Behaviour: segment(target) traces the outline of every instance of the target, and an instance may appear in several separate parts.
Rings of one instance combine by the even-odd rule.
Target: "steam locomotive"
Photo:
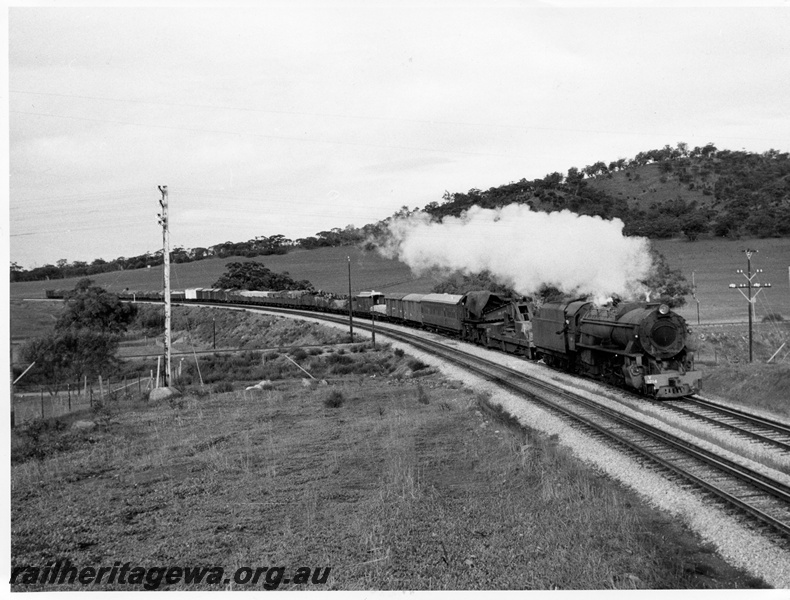
[[[665,304],[627,303],[608,307],[597,307],[583,299],[569,302],[543,304],[533,319],[533,337],[536,348],[547,364],[554,365],[591,377],[636,390],[656,399],[684,397],[699,392],[702,374],[694,369],[693,339],[684,319]]]
[[[670,399],[688,396],[698,392],[701,386],[701,372],[695,370],[693,338],[685,320],[665,304],[651,303],[619,303],[599,307],[584,299],[539,304],[526,298],[509,298],[487,291],[473,291],[462,295],[448,294],[417,294],[362,292],[350,297],[306,291],[245,291],[196,288],[172,293],[172,301],[263,306],[348,314],[350,301],[353,314],[432,330],[490,348],[542,361],[551,366],[634,390],[654,399]],[[118,295],[124,300],[162,300],[162,293],[126,291]],[[48,298],[63,297],[61,292],[49,290]]]

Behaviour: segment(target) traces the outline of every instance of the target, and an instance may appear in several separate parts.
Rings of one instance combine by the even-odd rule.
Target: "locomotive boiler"
[[[540,307],[533,321],[533,337],[536,350],[546,363],[619,385],[634,389],[657,400],[687,396],[699,392],[702,374],[694,369],[694,357],[691,336],[684,319],[664,304],[626,303],[605,307],[597,307],[583,299],[570,302],[547,303]]]

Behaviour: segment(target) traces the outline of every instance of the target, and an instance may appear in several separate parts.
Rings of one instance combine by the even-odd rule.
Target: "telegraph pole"
[[[351,276],[351,267],[350,256],[347,257],[348,265],[348,285],[349,291],[348,295],[349,315],[350,336],[350,340],[353,344],[353,314],[352,299]]]
[[[751,258],[752,254],[758,252],[757,250],[748,249],[744,251],[747,257],[747,272],[745,273],[740,269],[735,272],[742,274],[748,282],[744,284],[729,284],[730,288],[737,289],[747,300],[749,304],[748,320],[749,332],[749,362],[753,362],[753,311],[757,296],[762,289],[771,287],[770,283],[760,284],[762,283],[753,282],[753,278],[758,274],[763,272],[762,269],[757,269],[753,274],[751,270]],[[753,288],[757,290],[752,297],[752,292]],[[743,289],[747,289],[747,293],[743,293]]]
[[[159,223],[163,229],[164,289],[165,323],[165,336],[164,340],[165,358],[164,387],[169,387],[171,383],[171,309],[170,284],[169,230],[168,207],[168,190],[166,186],[158,186],[163,198],[159,200],[162,211],[159,215]]]

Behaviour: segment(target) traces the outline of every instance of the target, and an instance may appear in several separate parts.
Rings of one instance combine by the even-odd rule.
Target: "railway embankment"
[[[628,589],[747,588],[782,585],[785,575],[765,561],[763,572],[723,553],[676,509],[661,504],[605,468],[582,460],[594,455],[616,464],[600,447],[569,447],[566,433],[544,427],[534,414],[518,422],[495,415],[500,400],[460,373],[438,374],[425,357],[391,346],[303,350],[289,349],[288,336],[279,339],[284,348],[250,361],[250,370],[218,362],[212,376],[229,376],[204,388],[191,383],[181,399],[167,404],[106,405],[91,415],[93,429],[72,429],[68,417],[62,426],[43,426],[25,441],[17,431],[15,444],[32,444],[40,453],[33,457],[17,447],[12,468],[12,557],[17,565],[49,554],[85,564],[107,557],[140,562],[177,557],[180,563],[241,565],[265,559],[270,564],[308,563],[333,567],[328,589]],[[232,328],[251,345],[268,344],[258,315],[245,315],[241,326]],[[189,324],[193,338],[205,346],[214,340],[210,321],[202,318],[203,328]],[[337,331],[302,322],[295,328],[302,336],[339,335]],[[265,369],[274,386],[261,392],[243,389]],[[691,516],[710,512],[698,500],[686,509]],[[760,560],[753,538],[742,551]],[[291,364],[294,359],[316,378],[315,382]],[[656,495],[672,498],[676,492],[658,488]]]
[[[764,587],[767,582],[731,565],[673,516],[642,501],[637,494],[580,461],[554,437],[493,417],[486,394],[435,372],[423,360],[392,347],[361,345],[358,352],[328,352],[301,358],[301,364],[328,385],[293,375],[274,380],[270,390],[190,393],[171,403],[105,406],[92,429],[40,430],[35,442],[49,448],[38,458],[16,453],[12,470],[12,557],[15,565],[65,558],[82,565],[120,560],[142,565],[169,562],[188,565],[319,565],[333,568],[325,589],[663,589]],[[168,589],[214,589],[178,584]],[[129,589],[116,583],[95,589]]]

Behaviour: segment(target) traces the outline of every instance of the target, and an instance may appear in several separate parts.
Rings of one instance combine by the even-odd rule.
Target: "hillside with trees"
[[[631,159],[621,158],[608,162],[598,161],[582,168],[571,167],[566,174],[555,172],[534,180],[523,179],[486,190],[472,189],[465,192],[446,192],[441,199],[428,204],[422,209],[437,221],[449,215],[458,216],[474,205],[494,209],[514,203],[529,205],[533,210],[549,212],[567,210],[584,215],[595,215],[606,219],[619,218],[625,223],[624,234],[660,239],[684,236],[691,241],[703,236],[728,237],[790,237],[790,153],[772,150],[760,154],[743,151],[720,150],[712,143],[691,149],[681,141],[675,146],[641,152]],[[404,207],[385,220],[359,227],[351,225],[320,232],[313,236],[292,240],[282,235],[259,236],[245,242],[225,242],[207,247],[173,248],[171,262],[178,263],[237,256],[248,258],[286,253],[295,248],[308,249],[366,244],[386,232],[388,223],[393,219],[406,216],[421,209]],[[121,257],[108,261],[99,258],[90,263],[64,259],[28,271],[11,262],[10,277],[12,282],[83,277],[106,272],[157,266],[163,263],[162,250],[130,258]]]
[[[549,212],[566,209],[579,214],[621,219],[625,224],[624,233],[656,239],[684,236],[693,241],[703,235],[737,238],[741,236],[770,237],[790,237],[790,154],[771,150],[761,154],[716,149],[713,144],[689,150],[685,143],[639,153],[631,160],[621,159],[607,163],[600,161],[580,169],[573,166],[566,175],[556,172],[532,181],[524,179],[484,191],[473,189],[465,193],[446,193],[442,202],[433,202],[424,208],[437,221],[448,215],[458,216],[473,205],[489,208],[501,207],[512,203],[527,204],[535,210]]]

